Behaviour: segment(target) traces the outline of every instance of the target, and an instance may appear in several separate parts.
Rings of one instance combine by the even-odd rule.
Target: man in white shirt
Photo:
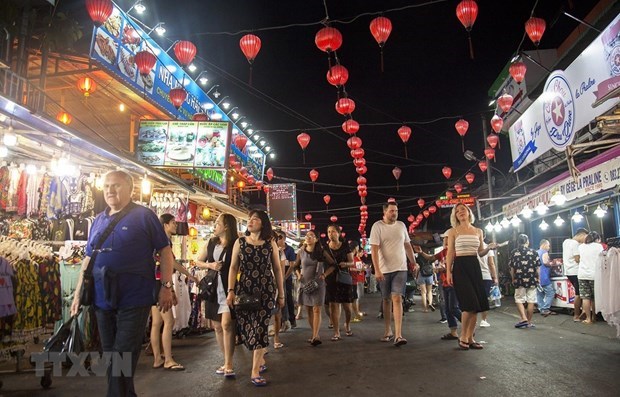
[[[578,322],[580,321],[582,305],[582,301],[579,292],[578,273],[580,257],[579,254],[579,246],[585,242],[585,239],[589,232],[586,228],[579,228],[576,232],[573,238],[564,240],[562,247],[564,273],[567,277],[573,286],[575,291],[574,306],[574,316],[573,321]]]
[[[498,284],[497,272],[495,264],[495,255],[494,250],[490,250],[485,256],[479,258],[483,282],[486,293],[488,300],[490,293],[491,289],[493,286]],[[480,327],[491,327],[487,320],[488,316],[488,311],[486,311],[481,313],[481,318]],[[487,247],[487,243],[483,243],[483,248]],[[485,233],[483,229],[483,240],[485,237]]]
[[[407,343],[406,339],[402,337],[402,300],[405,289],[405,284],[407,277],[407,259],[417,267],[413,250],[407,230],[403,222],[397,220],[398,214],[398,207],[396,201],[388,201],[383,207],[383,219],[374,223],[371,229],[370,240],[372,260],[375,271],[375,276],[380,285],[383,302],[383,307],[385,330],[382,341],[389,342],[394,337],[394,345],[398,347]],[[394,317],[394,335],[391,331],[391,318],[392,310]]]

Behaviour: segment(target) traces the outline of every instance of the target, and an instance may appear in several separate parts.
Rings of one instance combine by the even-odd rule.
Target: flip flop
[[[480,350],[484,348],[480,343],[476,342],[473,342],[469,344],[469,348],[472,349],[476,350]]]
[[[277,349],[284,347],[284,344],[279,342],[275,342],[277,343],[274,343],[274,348]]]
[[[267,383],[266,379],[261,376],[257,376],[259,377],[251,378],[251,381],[253,385],[258,387],[262,387],[267,385]]]
[[[460,350],[468,350],[470,349],[470,345],[468,343],[464,342],[459,339],[458,341],[458,345]]]
[[[172,371],[184,371],[185,369],[186,368],[182,365],[177,363],[169,367],[164,367],[165,370]]]
[[[381,338],[380,339],[381,342],[390,342],[394,336],[392,335],[389,335],[385,336]]]
[[[516,324],[515,323],[515,328],[524,328],[528,326],[528,321],[524,320],[522,321],[521,321]]]
[[[407,340],[406,339],[402,337],[397,337],[394,342],[394,346],[399,347],[403,345],[407,344]]]
[[[217,369],[216,368],[215,374],[220,375],[225,375],[226,371],[225,367],[223,366],[222,366]]]
[[[331,341],[340,341],[341,339],[341,337],[339,336],[333,336],[331,339]]]
[[[353,334],[352,330],[347,330],[349,331],[345,331],[345,335],[348,336],[353,336]]]
[[[443,340],[457,340],[458,338],[458,337],[453,335],[449,333],[444,335],[440,338]]]
[[[314,339],[310,342],[312,346],[317,346],[323,343],[321,341],[320,339]]]
[[[225,378],[234,378],[236,377],[236,373],[235,373],[234,369],[226,369],[224,375]]]

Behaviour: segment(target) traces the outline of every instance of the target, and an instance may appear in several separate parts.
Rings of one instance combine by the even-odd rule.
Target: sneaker
[[[478,326],[483,327],[490,327],[490,324],[485,320],[481,320],[480,325]]]
[[[443,324],[447,323],[447,319],[441,319],[440,318],[439,323]]]

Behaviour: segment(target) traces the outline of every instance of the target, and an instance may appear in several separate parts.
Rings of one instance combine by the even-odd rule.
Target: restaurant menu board
[[[269,216],[273,222],[295,222],[297,219],[296,192],[296,184],[273,184],[269,186],[267,198],[267,208]]]
[[[166,121],[142,120],[140,126],[138,137],[137,152],[140,160],[149,165],[158,166],[194,168],[211,168],[222,169],[226,168],[226,155],[230,132],[230,124],[226,122]]]

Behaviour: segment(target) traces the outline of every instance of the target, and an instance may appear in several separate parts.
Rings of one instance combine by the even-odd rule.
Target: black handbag
[[[213,269],[209,269],[204,277],[200,280],[199,285],[199,297],[203,300],[207,300],[212,301],[216,300],[217,295],[218,279],[219,272]],[[222,262],[224,256],[227,250],[224,248],[221,253],[218,261]]]
[[[95,285],[92,271],[97,255],[101,251],[101,247],[105,242],[115,227],[120,221],[136,204],[131,202],[126,206],[124,207],[108,225],[97,241],[97,242],[92,251],[87,268],[83,273],[81,290],[80,291],[80,304],[84,306],[90,306],[94,300],[94,293]]]
[[[348,285],[352,285],[353,283],[352,277],[350,273],[347,268],[344,270],[340,268],[337,262],[337,260],[332,250],[328,247],[329,250],[336,263],[338,270],[336,273],[336,281],[339,283]]]
[[[319,290],[319,284],[317,280],[318,274],[319,264],[317,261],[314,278],[303,284],[302,289],[303,293],[310,295]]]
[[[244,293],[239,294],[241,295],[236,295],[234,301],[234,309],[238,311],[257,311],[262,308],[261,303],[261,297],[260,293],[254,293],[250,294]]]
[[[44,346],[43,351],[47,352],[68,353],[80,354],[84,349],[83,338],[79,326],[77,318],[79,314],[79,313],[73,316],[58,329],[58,331],[47,340]]]

